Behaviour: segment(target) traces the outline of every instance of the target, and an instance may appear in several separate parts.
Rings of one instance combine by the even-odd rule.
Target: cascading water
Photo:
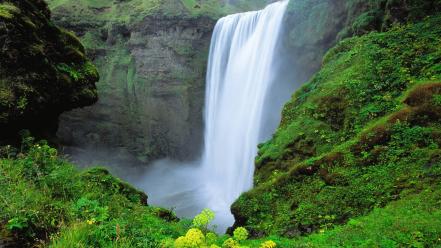
[[[228,16],[219,20],[213,34],[208,66],[205,108],[205,148],[202,160],[208,194],[213,197],[208,204],[212,209],[229,211],[229,207],[241,193],[251,188],[253,183],[254,164],[261,127],[264,101],[271,84],[275,52],[284,13],[288,2],[282,1],[271,4],[261,11],[242,13]]]
[[[254,161],[262,129],[262,124],[265,120],[263,114],[265,100],[274,78],[275,53],[284,13],[289,0],[284,0],[268,5],[264,10],[235,14],[222,18],[217,23],[213,34],[208,65],[205,107],[205,146],[201,161],[186,165],[180,164],[174,165],[168,161],[160,161],[153,165],[147,173],[147,177],[143,182],[137,184],[149,193],[151,203],[161,206],[173,207],[177,214],[182,216],[191,217],[205,207],[216,211],[215,223],[218,227],[218,231],[223,231],[235,221],[230,212],[230,205],[244,192],[251,188],[253,183]]]

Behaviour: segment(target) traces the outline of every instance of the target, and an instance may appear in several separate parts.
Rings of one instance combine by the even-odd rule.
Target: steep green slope
[[[385,33],[373,33],[345,40],[329,51],[324,60],[322,69],[313,79],[298,91],[284,108],[282,122],[273,138],[261,146],[256,160],[255,189],[242,195],[232,207],[236,220],[236,226],[246,226],[255,235],[278,234],[292,237],[345,223],[349,218],[367,214],[375,207],[382,207],[406,194],[415,193],[438,184],[440,180],[440,118],[439,95],[441,91],[441,84],[435,82],[441,78],[440,16],[434,16],[416,24],[397,25]]]
[[[440,187],[438,185],[434,187],[428,188],[417,194],[403,195],[402,199],[392,202],[383,208],[376,208],[365,216],[356,218],[349,220],[347,224],[328,230],[324,228],[317,233],[296,239],[289,239],[277,237],[269,237],[276,241],[278,247],[296,248],[305,247],[313,248],[334,247],[433,247],[439,247],[441,243],[440,235],[441,231],[441,224]],[[259,240],[251,240],[246,244],[250,247],[259,247]]]
[[[15,138],[19,130],[23,128],[31,129],[37,135],[49,136],[56,131],[57,119],[61,112],[89,105],[95,102],[97,98],[95,83],[99,79],[96,69],[85,56],[85,49],[73,34],[54,25],[50,20],[50,13],[44,1],[26,1],[0,1],[0,43],[3,47],[0,51],[1,60],[0,65],[0,130],[0,140]]]
[[[287,13],[285,15],[285,43],[288,48],[286,52],[293,58],[290,62],[291,70],[297,70],[297,74],[301,75],[304,74],[304,79],[297,82],[302,83],[310,79],[310,77],[320,69],[321,64],[324,54],[338,42],[345,38],[351,37],[355,35],[363,35],[373,31],[385,31],[396,23],[414,22],[441,11],[441,1],[437,0],[347,0],[297,0],[289,2]]]
[[[291,247],[439,247],[441,243],[440,235],[441,231],[441,221],[440,188],[438,184],[435,188],[427,188],[420,193],[407,195],[383,208],[378,208],[374,210],[366,216],[350,220],[347,225],[328,231],[322,230],[320,234],[314,234],[291,243]]]

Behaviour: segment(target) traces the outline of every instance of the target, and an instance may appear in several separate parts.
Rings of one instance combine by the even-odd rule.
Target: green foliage
[[[15,229],[23,229],[29,226],[28,225],[27,223],[28,221],[26,218],[22,217],[15,217],[17,218],[13,218],[9,220],[6,226],[6,227],[8,230],[13,231]]]
[[[247,239],[248,237],[248,232],[245,228],[241,227],[239,227],[235,229],[233,233],[235,239],[239,241],[242,241]]]
[[[228,14],[237,12],[262,8],[267,4],[267,0],[238,0],[234,1],[214,0],[142,0],[120,1],[115,2],[103,0],[96,1],[84,0],[73,1],[65,0],[48,0],[49,5],[52,10],[57,11],[68,9],[75,10],[74,16],[81,16],[82,20],[79,22],[90,23],[95,21],[106,22],[110,22],[122,24],[128,24],[142,21],[145,17],[161,15],[168,16],[179,16],[180,18],[191,17],[209,17],[213,19],[217,19]]]
[[[380,33],[375,32],[362,36],[345,40],[329,51],[324,60],[323,68],[293,96],[284,108],[281,125],[271,140],[259,146],[259,152],[256,162],[255,180],[257,187],[241,196],[232,206],[233,213],[243,226],[254,233],[292,237],[318,232],[325,232],[345,223],[351,218],[367,214],[376,208],[380,208],[410,192],[416,194],[421,190],[433,185],[440,178],[438,158],[440,143],[439,137],[440,109],[436,103],[440,85],[437,80],[441,79],[441,73],[434,64],[441,62],[440,42],[441,32],[441,16],[426,17],[421,23],[393,27],[388,32]]]
[[[214,214],[210,209],[205,209],[193,219],[193,226],[197,226],[198,228],[193,228],[189,229],[185,235],[178,238],[174,241],[174,248],[216,248],[220,245],[224,248],[246,248],[249,247],[245,245],[252,244],[257,246],[261,245],[263,247],[276,247],[275,243],[271,241],[266,241],[262,243],[262,240],[247,241],[248,236],[248,232],[245,228],[241,227],[236,228],[233,233],[233,238],[227,235],[219,236],[208,230],[207,228],[209,224],[214,218]]]
[[[232,238],[229,238],[223,242],[222,247],[225,248],[239,248],[240,246],[239,247],[239,242]]]
[[[26,138],[20,154],[16,157],[5,158],[0,160],[0,210],[0,223],[6,223],[4,227],[0,224],[0,233],[5,232],[14,237],[20,246],[26,247],[42,241],[50,242],[50,246],[58,247],[157,247],[165,240],[177,237],[186,230],[190,223],[184,221],[178,222],[172,218],[161,219],[158,213],[159,209],[145,206],[142,202],[141,198],[143,194],[127,184],[115,178],[102,168],[79,171],[69,163],[58,157],[55,149],[51,148],[45,143],[32,144],[33,139]]]
[[[412,194],[408,195],[384,208],[380,208],[374,209],[371,213],[366,216],[350,220],[347,224],[328,231],[311,235],[300,239],[292,243],[292,247],[437,247],[441,245],[440,235],[441,231],[441,212],[439,207],[440,195],[440,190],[439,185],[434,188],[429,188],[416,195]]]
[[[262,244],[260,247],[261,248],[273,248],[277,247],[276,243],[275,242],[270,240],[271,241],[266,241],[263,243]]]
[[[202,247],[205,243],[205,239],[204,235],[201,230],[200,230],[196,228],[189,229],[185,236],[180,237],[175,241],[174,246],[177,248],[195,248]]]
[[[93,224],[97,222],[102,222],[106,221],[109,217],[109,210],[108,206],[103,207],[99,206],[99,205],[98,201],[94,200],[90,200],[86,198],[82,197],[74,204],[74,211],[75,213],[79,218],[87,220],[88,224]]]
[[[433,95],[433,101],[435,105],[440,106],[441,106],[441,96],[440,94],[437,94]]]
[[[19,13],[20,11],[16,6],[8,2],[6,2],[0,4],[0,18],[9,19],[13,18],[14,14]]]
[[[196,215],[192,222],[194,227],[200,228],[207,229],[209,223],[213,220],[215,216],[214,212],[209,209],[204,209],[200,214]]]
[[[98,75],[97,70],[93,64],[89,62],[87,62],[78,67],[78,65],[72,65],[70,66],[64,63],[59,64],[58,63],[57,68],[60,72],[65,73],[75,82],[83,82],[87,80],[88,78],[93,77],[98,78]]]

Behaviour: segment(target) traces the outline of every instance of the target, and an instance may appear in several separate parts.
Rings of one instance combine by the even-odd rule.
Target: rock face
[[[32,131],[33,135],[49,139],[53,136],[57,128],[57,118],[61,112],[92,104],[98,99],[95,84],[98,79],[98,74],[96,69],[85,56],[85,49],[73,34],[57,27],[50,20],[50,13],[45,1],[22,1],[0,1],[0,104],[0,143],[6,143],[15,142],[17,138],[19,129],[28,129]]]
[[[89,163],[97,162],[114,163],[130,161],[134,163],[146,162],[163,157],[186,160],[196,156],[200,150],[202,138],[202,110],[204,98],[205,67],[211,35],[215,20],[207,17],[186,15],[178,16],[156,12],[132,22],[122,23],[117,20],[107,20],[103,21],[90,19],[86,23],[73,12],[67,12],[62,8],[54,8],[55,18],[59,24],[73,30],[83,39],[100,71],[102,78],[98,84],[100,99],[96,105],[82,109],[75,110],[62,115],[58,135],[65,146],[65,151],[80,162]],[[107,160],[109,154],[112,154],[111,159]],[[92,152],[94,156],[86,156]]]

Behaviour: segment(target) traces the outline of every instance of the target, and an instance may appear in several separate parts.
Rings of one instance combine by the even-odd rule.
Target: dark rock
[[[74,35],[54,25],[50,20],[50,13],[44,1],[32,1],[25,0],[17,1],[1,2],[2,8],[6,9],[0,16],[0,40],[1,48],[0,53],[1,59],[0,68],[0,143],[8,143],[16,140],[18,131],[22,129],[29,129],[35,136],[48,139],[52,138],[57,129],[59,115],[65,111],[93,104],[98,99],[95,84],[98,79],[98,74],[95,67],[84,56],[84,48]]]

